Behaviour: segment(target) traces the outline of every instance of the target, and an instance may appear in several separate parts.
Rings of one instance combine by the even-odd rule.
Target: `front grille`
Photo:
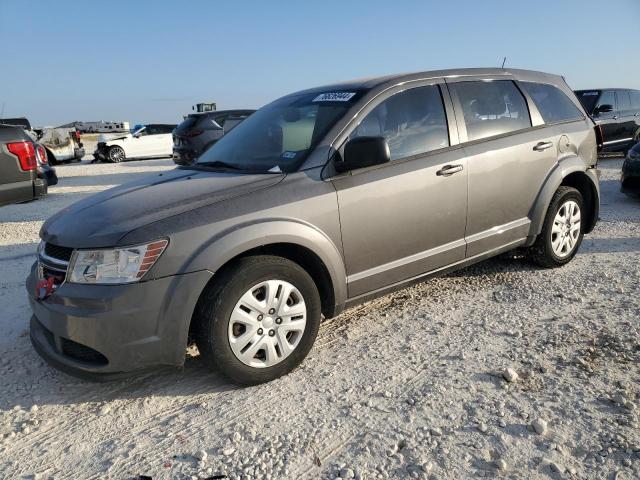
[[[71,248],[58,246],[50,243],[45,243],[44,253],[48,256],[54,259],[61,260],[64,262],[69,262],[73,249]]]
[[[76,360],[97,365],[104,365],[108,364],[107,358],[99,352],[91,348],[68,339],[60,337],[62,352],[63,354]]]

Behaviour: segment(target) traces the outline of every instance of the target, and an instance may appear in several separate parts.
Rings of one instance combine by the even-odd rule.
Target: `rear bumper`
[[[48,183],[46,179],[41,178],[37,178],[35,179],[34,180],[34,198],[38,198],[46,195],[48,191]]]
[[[212,276],[211,272],[203,271],[169,277],[128,285],[81,285],[64,283],[46,299],[37,301],[34,297],[35,286],[38,280],[36,263],[25,283],[33,313],[30,328],[31,340],[37,352],[55,367],[68,373],[85,378],[100,379],[116,378],[160,365],[183,365],[190,321],[200,294]]]
[[[47,185],[50,186],[56,185],[58,183],[58,179],[55,168],[46,166],[48,167],[38,167],[38,177],[46,181]]]
[[[198,157],[198,153],[194,149],[188,148],[178,148],[174,147],[172,157],[175,164],[182,165],[191,165],[196,161]]]

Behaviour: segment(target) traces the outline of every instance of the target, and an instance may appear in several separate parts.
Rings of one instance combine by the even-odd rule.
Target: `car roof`
[[[579,93],[583,92],[602,91],[606,91],[604,90],[611,91],[615,91],[626,90],[624,91],[632,90],[636,90],[636,89],[620,87],[617,87],[613,88],[603,88],[583,89],[575,90],[575,92]]]
[[[426,71],[364,78],[341,82],[308,89],[297,92],[294,94],[316,93],[332,91],[368,90],[386,85],[391,86],[399,83],[424,79],[435,78],[457,78],[467,76],[503,76],[506,78],[525,78],[530,81],[545,81],[555,83],[564,81],[562,76],[536,71],[519,69],[501,68],[464,68],[462,69],[453,69]]]

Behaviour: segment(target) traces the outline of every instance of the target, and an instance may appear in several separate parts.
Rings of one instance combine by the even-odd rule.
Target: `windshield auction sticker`
[[[331,92],[329,93],[324,93],[319,95],[313,99],[313,102],[334,101],[338,101],[345,102],[350,100],[355,94],[355,92]]]

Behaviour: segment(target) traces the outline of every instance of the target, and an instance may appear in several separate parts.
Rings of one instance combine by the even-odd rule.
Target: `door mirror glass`
[[[374,137],[364,136],[350,139],[345,145],[343,161],[339,161],[335,163],[336,171],[340,173],[370,166],[383,164],[390,162],[390,152],[389,147],[386,141],[383,137],[376,136]]]
[[[608,113],[613,111],[613,106],[610,104],[604,104],[599,106],[598,106],[595,113],[598,114],[604,113]]]

